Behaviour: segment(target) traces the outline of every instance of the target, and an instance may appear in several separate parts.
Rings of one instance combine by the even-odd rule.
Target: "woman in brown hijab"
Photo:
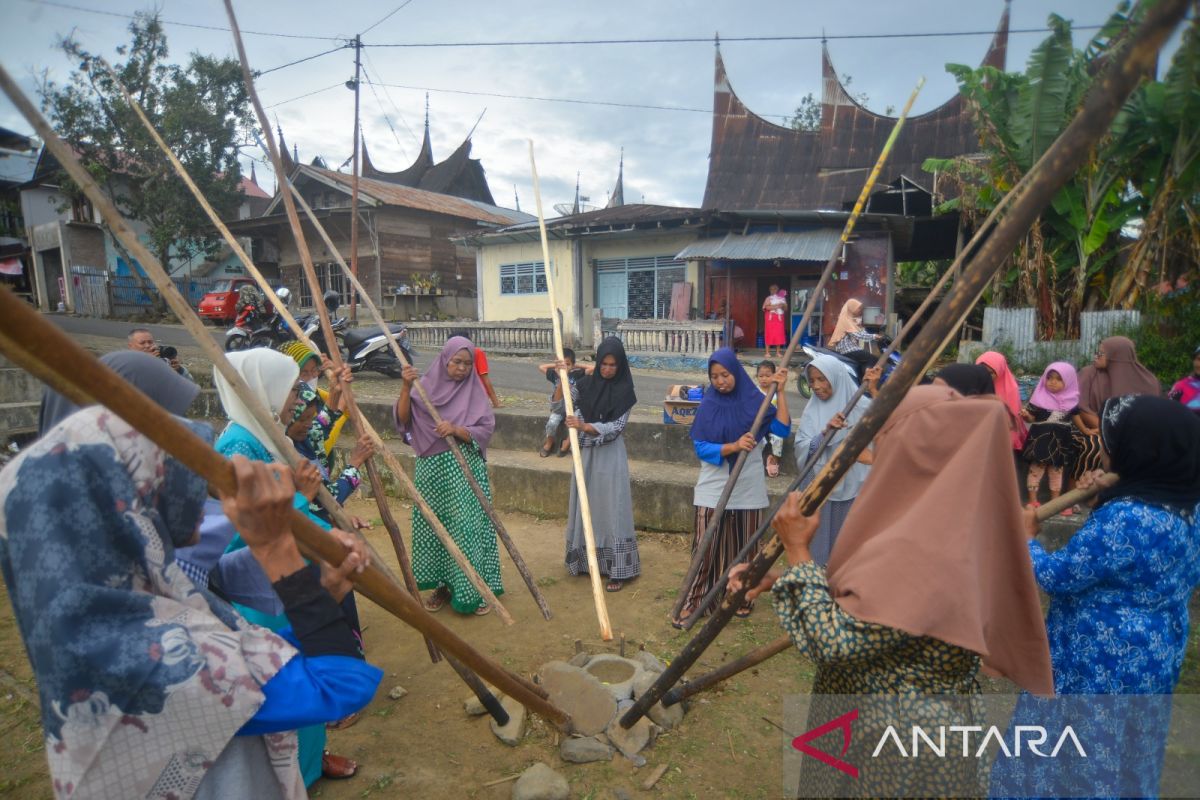
[[[858,695],[854,742],[844,757],[862,772],[851,790],[858,796],[961,796],[979,792],[973,760],[937,759],[935,764],[913,759],[869,757],[886,727],[981,724],[982,710],[971,698],[979,694],[976,676],[981,667],[1039,695],[1054,693],[1048,644],[1026,539],[1018,486],[1012,465],[1007,413],[999,403],[983,398],[966,398],[944,385],[913,388],[876,438],[874,467],[845,523],[826,569],[813,563],[809,549],[819,518],[800,516],[799,493],[793,493],[775,519],[774,528],[784,545],[790,568],[780,576],[768,576],[752,593],[772,587],[776,612],[798,648],[816,664],[809,721],[818,724],[830,721],[828,703],[817,696]],[[804,796],[845,796],[835,783],[846,776],[808,759],[802,776]],[[862,694],[906,698],[899,708],[864,707]]]
[[[1092,364],[1080,370],[1078,374],[1080,393],[1079,407],[1086,431],[1074,431],[1074,445],[1077,454],[1070,474],[1072,483],[1076,482],[1086,473],[1101,469],[1101,446],[1099,426],[1099,417],[1106,401],[1114,397],[1129,395],[1148,395],[1161,396],[1162,388],[1156,377],[1137,360],[1134,342],[1123,336],[1112,336],[1101,341]]]

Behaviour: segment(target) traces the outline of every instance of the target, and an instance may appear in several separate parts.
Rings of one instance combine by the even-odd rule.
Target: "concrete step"
[[[686,466],[685,472],[697,463],[688,426],[641,420],[631,419],[624,432],[627,452],[631,461],[666,463]],[[531,454],[536,457],[544,441],[544,428],[548,413],[524,410],[503,408],[496,411],[497,422],[491,445],[492,452],[504,450]],[[385,437],[393,435],[391,402],[364,398],[358,404],[373,426]],[[796,467],[791,441],[787,440],[781,461],[782,475],[796,475]]]
[[[40,402],[43,384],[24,370],[16,367],[6,366],[0,368],[0,403]]]
[[[40,402],[18,402],[14,403],[0,403],[0,437],[7,438],[15,435],[36,432],[40,406]]]

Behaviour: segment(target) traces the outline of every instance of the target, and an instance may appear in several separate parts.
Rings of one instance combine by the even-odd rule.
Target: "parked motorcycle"
[[[797,376],[797,391],[807,399],[812,397],[812,390],[807,378],[806,366],[818,354],[831,356],[842,362],[852,373],[857,383],[861,384],[866,370],[875,365],[881,352],[891,345],[891,339],[881,334],[869,350],[856,350],[846,354],[814,345],[804,345],[802,349],[807,358],[802,358]],[[901,360],[901,355],[897,350],[889,354],[878,385],[883,385]],[[877,353],[875,347],[881,348]]]
[[[346,360],[354,373],[365,369],[376,371],[393,378],[398,378],[402,376],[403,365],[393,352],[383,332],[376,326],[348,330],[342,339],[348,354]],[[410,364],[415,364],[406,326],[400,323],[391,323],[388,327]]]
[[[225,350],[230,352],[258,347],[277,347],[295,338],[278,312],[273,307],[269,314],[262,308],[257,308],[251,313],[239,318],[238,323],[226,331]],[[276,296],[286,305],[290,302],[291,293],[285,286],[276,290]]]
[[[329,290],[323,296],[323,301],[328,311],[332,328],[336,343],[343,360],[348,360],[348,353],[344,343],[344,336],[349,326],[349,321],[347,317],[337,317],[335,313],[340,305],[340,296],[335,290]],[[321,328],[319,314],[312,313],[297,320],[307,338],[314,343],[323,354],[329,355],[330,351],[325,341],[324,332]]]

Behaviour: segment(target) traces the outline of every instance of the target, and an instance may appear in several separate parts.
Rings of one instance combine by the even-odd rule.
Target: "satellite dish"
[[[585,213],[600,210],[601,207],[593,204],[580,202],[577,212],[574,203],[558,203],[553,206],[554,210],[562,216],[570,216],[577,213]]]

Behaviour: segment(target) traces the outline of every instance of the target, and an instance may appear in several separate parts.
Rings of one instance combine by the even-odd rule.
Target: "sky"
[[[252,68],[265,71],[330,50],[361,33],[366,74],[361,91],[361,120],[372,163],[389,172],[408,167],[419,149],[428,90],[432,147],[437,161],[447,157],[475,125],[472,156],[481,159],[497,204],[535,211],[527,141],[533,139],[547,217],[553,205],[572,201],[578,173],[581,194],[602,207],[615,182],[620,154],[624,147],[625,201],[697,207],[703,198],[711,130],[715,34],[722,38],[721,51],[733,89],[753,112],[779,123],[810,92],[820,98],[822,34],[839,74],[852,76],[851,93],[865,93],[873,110],[902,106],[920,77],[928,79],[913,112],[929,112],[957,91],[945,63],[980,63],[1005,6],[1003,0],[840,0],[743,0],[737,3],[700,0],[608,0],[602,3],[565,0],[530,0],[517,4],[461,0],[387,0],[327,2],[312,0],[234,0]],[[134,12],[159,9],[174,62],[184,62],[190,52],[237,57],[221,0],[0,0],[0,18],[8,35],[0,61],[32,97],[44,77],[64,83],[73,67],[56,44],[71,33],[87,48],[116,61],[115,48],[129,41],[127,27]],[[319,154],[334,169],[352,153],[353,93],[342,85],[354,75],[354,49],[341,49],[261,76],[256,83],[267,112],[306,163]],[[1011,29],[1044,29],[1049,13],[1057,13],[1080,26],[1101,24],[1116,0],[1013,0]],[[697,37],[697,42],[477,46],[483,42],[568,41]],[[1010,35],[1007,67],[1020,70],[1045,31]],[[0,125],[28,134],[33,130],[6,98],[0,97]],[[260,184],[270,192],[275,183],[262,153],[246,151],[242,168],[248,172],[253,157]],[[672,110],[486,96],[505,95],[668,107]],[[869,34],[927,34],[985,32],[981,35],[839,38]],[[816,37],[804,40],[738,42],[732,38],[769,36]],[[1091,31],[1076,32],[1076,45],[1085,43]]]

